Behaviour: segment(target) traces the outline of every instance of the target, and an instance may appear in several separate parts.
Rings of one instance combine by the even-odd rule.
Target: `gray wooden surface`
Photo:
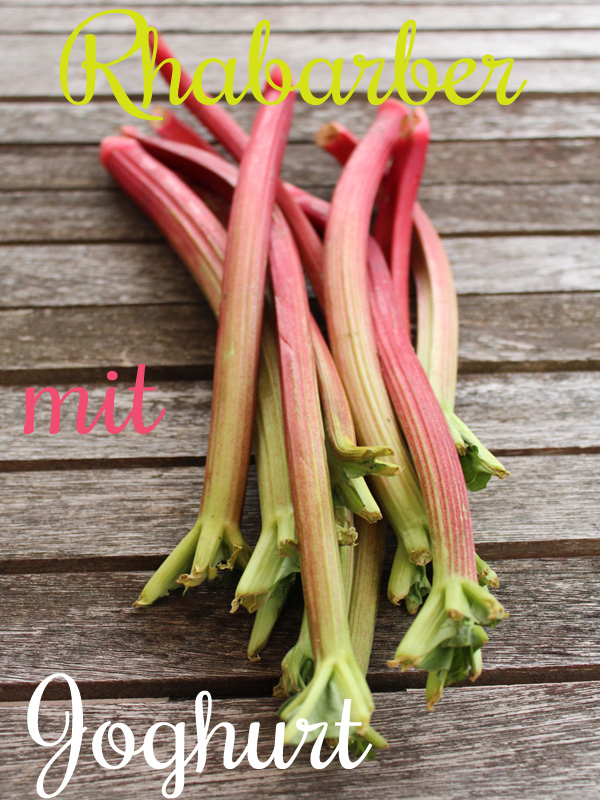
[[[490,636],[479,686],[449,688],[434,715],[424,711],[422,674],[391,672],[384,664],[408,624],[407,615],[382,600],[370,671],[377,709],[374,721],[390,742],[390,750],[352,773],[333,767],[317,774],[304,757],[289,771],[224,770],[216,747],[202,776],[188,770],[184,796],[324,798],[341,793],[359,800],[375,795],[435,800],[500,796],[507,800],[594,800],[600,793],[599,719],[600,693],[600,543],[598,473],[600,466],[600,92],[600,3],[446,0],[277,3],[133,0],[127,3],[169,34],[169,41],[188,69],[209,55],[244,57],[253,26],[263,17],[272,20],[271,56],[284,55],[296,71],[312,56],[393,55],[396,32],[406,18],[417,20],[416,55],[431,57],[442,72],[454,58],[491,54],[516,58],[510,86],[530,81],[517,104],[501,108],[491,91],[465,108],[435,98],[426,108],[432,123],[432,144],[420,198],[444,239],[455,273],[461,318],[458,412],[505,461],[513,476],[470,498],[478,547],[500,575],[498,595],[512,616]],[[97,142],[129,120],[100,81],[94,102],[75,108],[60,96],[58,57],[68,33],[88,15],[122,2],[11,0],[0,4],[0,678],[0,797],[34,797],[36,778],[48,757],[26,734],[26,704],[37,682],[54,670],[69,672],[82,688],[87,731],[77,773],[64,798],[158,798],[163,778],[138,760],[122,772],[104,772],[91,759],[91,734],[104,719],[129,723],[138,739],[154,721],[192,722],[192,697],[203,688],[214,693],[216,719],[233,721],[242,739],[250,721],[260,720],[267,743],[272,737],[276,706],[270,695],[281,657],[294,639],[301,609],[295,594],[259,664],[245,660],[250,615],[229,615],[230,591],[210,587],[139,612],[130,606],[145,579],[193,521],[202,486],[210,410],[215,323],[184,269],[153,228],[106,177],[97,159]],[[60,435],[48,434],[48,404],[38,403],[35,435],[23,436],[25,387],[88,387],[92,410],[104,397],[107,369],[118,369],[117,415],[126,413],[130,383],[140,362],[147,365],[147,383],[158,388],[145,405],[148,420],[165,407],[165,418],[150,436],[75,433],[72,402],[65,403]],[[362,135],[374,113],[359,94],[343,107],[297,105],[284,171],[286,177],[328,198],[339,168],[311,144],[318,125],[335,117]],[[130,35],[122,17],[110,14],[97,25],[105,53],[122,50]],[[47,736],[64,723],[64,686],[56,685],[44,715]],[[243,528],[254,541],[260,526],[255,475],[252,467]],[[230,111],[245,128],[250,126],[255,105],[245,101]],[[137,67],[127,63],[120,74],[129,90],[139,84]],[[73,66],[73,92],[83,85]],[[156,81],[157,98],[166,98],[164,86]]]

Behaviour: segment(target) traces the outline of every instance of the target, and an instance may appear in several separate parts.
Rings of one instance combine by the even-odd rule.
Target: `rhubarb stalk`
[[[208,578],[214,578],[220,565],[232,569],[240,553],[245,567],[250,553],[239,527],[245,492],[252,440],[269,237],[278,176],[292,115],[294,95],[290,95],[279,106],[261,107],[256,116],[249,142],[244,152],[233,197],[224,262],[222,294],[215,358],[211,418],[204,488],[197,528],[198,540],[191,572],[182,574],[178,580],[185,586],[197,586]],[[227,518],[225,526],[219,522],[224,512]]]
[[[406,113],[400,104],[389,101],[381,106],[374,124],[361,144],[356,149],[343,170],[333,196],[326,228],[325,312],[332,352],[348,396],[360,441],[385,441],[393,448],[395,461],[401,468],[398,474],[384,480],[372,476],[371,481],[386,515],[400,540],[397,560],[390,579],[389,594],[393,602],[399,602],[412,586],[424,580],[423,566],[431,557],[426,515],[421,491],[410,459],[398,428],[380,369],[369,303],[366,267],[371,212],[378,187],[397,138],[400,124]],[[399,581],[412,561],[413,581],[409,586]]]
[[[454,411],[458,357],[458,305],[451,269],[440,238],[426,213],[419,204],[415,203],[412,213],[414,225],[414,244],[412,252],[412,267],[415,280],[417,300],[417,353],[444,412],[456,447],[459,454],[467,487],[471,490],[477,490],[485,487],[493,474],[502,479],[509,474],[498,459],[486,448]]]
[[[387,386],[411,451],[423,491],[430,524],[434,573],[432,589],[415,621],[399,645],[390,666],[419,667],[429,672],[426,694],[429,709],[439,700],[445,686],[470,676],[473,680],[481,673],[482,664],[480,648],[488,640],[483,626],[494,626],[506,616],[504,610],[487,588],[479,585],[472,527],[465,484],[456,450],[441,408],[416,355],[396,304],[389,271],[380,250],[371,254],[369,265],[372,309],[379,353]]]
[[[129,139],[110,138],[103,142],[101,150],[102,160],[107,168],[128,194],[154,220],[178,253],[203,292],[215,314],[219,311],[226,232],[195,194],[173,173],[145,152],[136,142]],[[266,313],[263,329],[258,391],[257,424],[255,435],[255,447],[263,527],[258,544],[274,537],[284,542],[295,542],[292,507],[282,417],[276,333],[270,315]],[[190,569],[196,543],[196,532],[193,528],[145,586],[136,604],[142,606],[148,605],[178,586],[176,579],[181,573]],[[271,558],[272,573],[266,579],[264,564],[260,570],[260,580],[256,580],[250,603],[255,605],[259,594],[265,599],[278,594],[278,576],[285,584],[287,576],[293,573],[289,560],[279,558],[275,545],[275,559]],[[248,579],[257,560],[251,557]]]
[[[400,175],[393,175],[394,166],[391,171],[392,190],[395,189],[393,223],[391,233],[390,258],[389,264],[402,318],[406,329],[410,329],[409,292],[410,262],[412,231],[412,213],[425,165],[430,133],[429,121],[423,109],[416,108],[409,117],[410,122],[403,133],[396,158]]]
[[[338,736],[344,698],[351,700],[351,718],[358,726],[357,733],[384,744],[372,731],[369,724],[373,706],[370,691],[352,652],[347,615],[347,598],[344,587],[325,446],[325,437],[320,407],[315,360],[310,331],[308,300],[299,255],[283,215],[276,215],[272,231],[270,260],[277,316],[282,392],[289,469],[299,549],[304,599],[314,663],[314,674],[306,687],[283,706],[280,713],[286,722],[286,741],[296,744],[301,736],[295,722],[301,719],[325,724],[328,737]]]
[[[221,104],[203,104],[198,101],[192,91],[192,77],[184,70],[178,69],[179,89],[189,110],[213,135],[218,142],[239,162],[248,143],[248,135]],[[323,273],[322,245],[307,216],[290,194],[290,190],[297,192],[306,199],[312,197],[306,193],[280,181],[278,186],[277,201],[287,220],[294,234],[304,266],[313,285],[322,283]],[[174,57],[163,38],[151,32],[149,42],[153,64],[158,63],[158,68],[168,85],[172,83]],[[282,85],[279,68],[273,68],[271,72],[271,81],[277,85]],[[318,288],[315,288],[320,303]]]
[[[410,252],[412,272],[415,280],[417,303],[417,353],[446,416],[460,459],[467,487],[472,491],[484,488],[492,475],[502,478],[510,474],[454,412],[454,408],[458,359],[458,305],[451,269],[440,238],[428,217],[418,202],[402,203],[395,211],[400,216],[412,215],[413,245]],[[413,179],[422,172],[425,157],[424,150],[428,136],[428,126],[424,123],[416,127],[419,134],[418,146],[412,151],[406,128],[396,144],[396,155],[391,168],[384,178],[379,193],[379,205],[375,225],[375,237],[385,253],[390,250],[394,226],[395,196],[394,181],[400,181],[404,164],[412,179],[410,197],[415,197],[418,186]],[[328,123],[323,134],[317,136],[317,142],[343,164],[360,140],[340,123]],[[317,225],[324,226],[328,213],[326,201],[315,201],[307,204],[303,195],[298,195],[297,200]],[[408,303],[408,285],[403,281],[401,305]],[[398,226],[405,243],[406,223]],[[396,250],[397,257],[399,252],[406,256],[406,249],[403,245]],[[414,153],[417,164],[410,164]]]

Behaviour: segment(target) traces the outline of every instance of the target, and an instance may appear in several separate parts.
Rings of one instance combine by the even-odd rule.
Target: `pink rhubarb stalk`
[[[405,217],[410,213],[414,227],[411,266],[415,281],[417,302],[417,354],[446,416],[460,459],[467,487],[471,490],[483,489],[492,475],[502,478],[510,474],[497,459],[454,412],[454,408],[458,359],[458,303],[451,269],[440,238],[430,220],[418,202],[411,207],[403,204],[395,210]],[[394,180],[399,181],[401,177],[400,169],[410,151],[410,139],[401,137],[396,146],[396,156],[391,169],[384,178],[379,194],[379,207],[375,226],[376,238],[379,243],[390,242],[394,223]],[[328,135],[320,138],[326,150],[343,164],[360,139],[339,123],[329,123]],[[308,213],[315,224],[325,227],[329,206],[323,201],[305,206]],[[408,286],[404,285],[403,301],[408,304]],[[305,198],[298,195],[297,202],[306,204]]]
[[[300,258],[289,229],[282,215],[276,214],[272,231],[270,259],[277,317],[282,393],[289,469],[298,540],[304,599],[314,663],[314,673],[307,687],[282,707],[281,713],[286,723],[286,741],[296,744],[301,738],[295,722],[304,718],[310,723],[327,723],[327,736],[336,737],[344,699],[351,699],[351,719],[358,724],[357,733],[375,739],[369,723],[373,707],[370,691],[353,655],[347,617],[347,598],[344,587],[327,461],[324,432],[320,406],[315,359],[310,329],[310,313]]]
[[[454,412],[458,359],[458,303],[451,269],[441,240],[429,218],[419,203],[415,203],[411,213],[414,226],[414,241],[412,255],[412,268],[415,281],[417,302],[417,354],[428,376],[433,389],[444,412],[460,459],[467,487],[472,490],[484,488],[493,474],[502,479],[509,474],[498,459],[485,447],[462,420]]]
[[[181,95],[188,94],[184,102],[190,111],[213,135],[218,142],[239,162],[248,143],[248,135],[220,104],[207,105],[200,103],[191,92],[192,79],[185,70],[181,70],[179,76],[179,90]],[[284,214],[294,234],[304,266],[310,278],[322,282],[322,245],[308,218],[289,193],[289,185],[280,181],[278,187],[277,202]],[[161,36],[151,34],[149,42],[153,58],[166,82],[170,85],[173,77],[174,56]],[[272,80],[277,84],[282,85],[278,80],[280,73],[274,69],[271,73]],[[302,195],[309,195],[301,190],[297,190]],[[318,300],[322,301],[316,288]]]
[[[378,187],[397,138],[401,121],[405,115],[404,107],[389,100],[380,108],[375,122],[344,168],[333,196],[326,231],[325,309],[331,349],[350,402],[359,441],[377,440],[389,442],[393,450],[395,461],[401,468],[399,474],[385,480],[371,478],[379,500],[399,539],[399,553],[396,567],[406,566],[406,550],[413,564],[425,565],[431,558],[426,515],[419,485],[397,425],[380,369],[369,303],[366,266],[371,212]],[[399,585],[393,570],[390,587]],[[402,597],[394,589],[392,599],[397,603]],[[413,581],[403,588],[405,596]]]
[[[380,250],[375,245],[369,261],[372,309],[379,354],[387,385],[413,458],[423,491],[430,524],[434,573],[432,589],[415,621],[399,645],[390,666],[421,667],[429,672],[426,695],[429,708],[441,697],[444,686],[471,675],[474,680],[481,672],[481,647],[488,640],[482,626],[495,626],[506,614],[487,588],[479,585],[472,527],[465,484],[456,450],[442,410],[414,350],[395,301],[389,271]]]
[[[159,108],[155,108],[155,113],[163,115],[163,119],[160,123],[155,121],[151,123],[152,128],[156,134],[165,139],[197,147],[218,156],[217,150],[189,125],[182,120],[172,111]]]
[[[278,177],[292,117],[294,96],[290,94],[282,104],[272,107],[263,106],[257,113],[248,145],[244,152],[233,197],[224,262],[222,291],[215,359],[211,419],[204,487],[198,524],[199,536],[191,572],[180,576],[179,581],[187,586],[196,586],[215,576],[223,543],[229,554],[226,564],[231,570],[240,552],[247,562],[248,548],[239,529],[251,452],[265,289],[268,245]],[[220,525],[223,507],[228,511],[228,525]]]
[[[111,137],[102,143],[101,156],[105,166],[134,202],[140,206],[158,226],[180,256],[207,299],[216,316],[219,311],[226,234],[225,230],[190,188],[176,175],[149,155],[134,140]],[[279,558],[277,540],[296,542],[282,416],[276,332],[269,314],[265,314],[262,334],[255,444],[262,522],[262,529],[257,547],[244,574],[251,585],[247,593],[238,595],[238,601],[253,607],[259,606],[274,593],[279,597],[296,568],[294,559]],[[178,586],[176,579],[183,571],[190,571],[199,533],[195,526],[159,568],[143,589],[136,605],[146,606]],[[260,556],[261,568],[252,581],[253,564]],[[262,623],[260,637],[264,642],[266,626]]]
[[[410,258],[412,235],[412,213],[425,165],[430,133],[429,121],[423,109],[419,108],[412,112],[409,124],[403,134],[397,158],[400,162],[399,179],[395,184],[395,206],[391,236],[390,265],[394,287],[399,301],[402,318],[408,331],[410,325],[409,300]]]

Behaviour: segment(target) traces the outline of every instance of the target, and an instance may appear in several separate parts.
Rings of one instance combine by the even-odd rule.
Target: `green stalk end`
[[[333,440],[328,436],[327,442],[328,448],[336,459],[342,463],[344,471],[349,477],[361,477],[373,474],[382,474],[393,475],[399,470],[398,465],[381,460],[393,455],[393,450],[386,446],[358,446],[345,436],[342,442]]]
[[[457,577],[448,577],[434,582],[432,589],[421,611],[400,643],[393,659],[387,665],[391,667],[401,666],[402,671],[415,667],[429,671],[426,693],[427,706],[430,710],[441,697],[444,687],[470,677],[473,681],[481,674],[482,664],[480,649],[489,640],[483,626],[495,627],[498,622],[507,616],[502,606],[487,589],[468,579]]]
[[[314,671],[314,659],[310,642],[306,612],[303,617],[299,636],[297,642],[288,652],[282,662],[282,675],[278,683],[274,688],[273,695],[281,699],[286,699],[295,695],[304,690],[312,678]]]
[[[411,614],[415,613],[422,604],[425,598],[431,589],[431,585],[424,565],[418,565],[410,561],[403,544],[399,540],[388,584],[388,598],[392,604],[399,605],[404,600],[407,611]]]
[[[362,755],[370,743],[372,748],[366,758],[367,761],[375,759],[377,750],[382,750],[390,748],[387,742],[374,728],[370,727],[361,734],[356,734],[351,737],[349,743],[349,753],[357,758]]]
[[[467,488],[472,491],[477,491],[485,488],[491,477],[495,476],[502,479],[511,474],[497,458],[487,449],[460,418],[454,412],[446,410],[445,413],[460,460]]]
[[[182,573],[191,569],[200,531],[198,519],[193,527],[165,560],[146,584],[135,603],[133,607],[147,607],[160,598],[168,595],[172,591],[181,587],[177,579]]]
[[[352,547],[357,544],[358,537],[356,529],[351,523],[348,518],[349,516],[346,507],[336,504],[334,499],[334,509],[336,524],[336,529],[338,544],[344,547],[348,546]]]
[[[260,660],[260,654],[267,644],[271,635],[274,626],[280,614],[287,597],[289,585],[282,587],[280,591],[272,595],[256,612],[247,651],[248,657],[251,662],[255,662]]]
[[[235,523],[225,522],[218,516],[201,512],[196,525],[198,539],[191,570],[187,573],[183,572],[178,578],[177,582],[189,588],[201,585],[206,580],[214,580],[218,575],[220,570],[233,570],[234,566],[245,568],[250,557],[251,549],[243,537],[239,528]]]
[[[277,548],[280,556],[285,557],[298,558],[298,546],[293,508],[290,503],[289,509],[278,517],[276,524],[277,536]]]
[[[354,462],[344,462],[338,456],[336,451],[326,440],[326,446],[331,485],[334,505],[343,507],[372,523],[381,519],[382,515],[378,505],[365,481],[363,475],[368,473],[361,472],[362,466]],[[371,471],[379,469],[379,463],[376,459],[372,459],[370,466]],[[393,474],[397,468],[392,465],[385,464],[385,467],[393,468],[393,471],[385,474]]]
[[[255,548],[237,585],[231,610],[232,614],[242,605],[251,613],[256,612],[273,597],[286,594],[300,569],[297,551],[291,556],[281,556],[278,547],[280,529],[289,530],[290,519],[293,527],[293,512],[288,515],[280,516],[264,525]]]
[[[476,554],[476,564],[479,586],[486,586],[492,588],[498,588],[500,584],[498,577],[494,570],[482,559]]]
[[[350,650],[335,656],[329,656],[315,666],[314,674],[308,685],[284,704],[278,712],[286,724],[284,741],[288,744],[297,744],[301,741],[302,735],[296,724],[298,720],[305,719],[310,724],[327,723],[326,738],[338,739],[339,727],[335,724],[341,722],[344,699],[351,699],[351,720],[358,723],[357,728],[352,734],[361,736],[370,735],[370,719],[373,709],[372,698],[365,679]],[[318,730],[312,732],[312,740],[320,734]]]

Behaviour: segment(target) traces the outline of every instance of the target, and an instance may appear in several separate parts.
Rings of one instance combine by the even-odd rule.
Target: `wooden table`
[[[512,614],[485,648],[483,675],[476,686],[449,688],[434,715],[424,711],[422,674],[392,672],[384,665],[409,621],[383,599],[370,672],[377,710],[373,721],[390,742],[390,751],[351,773],[334,766],[319,774],[304,756],[288,771],[224,770],[215,753],[201,776],[189,770],[184,796],[304,798],[336,796],[401,798],[596,798],[600,787],[600,540],[598,475],[600,468],[600,257],[598,252],[600,123],[599,3],[434,2],[270,5],[132,2],[164,31],[188,68],[209,55],[244,55],[256,21],[271,19],[273,55],[283,55],[296,71],[311,57],[363,53],[392,59],[397,29],[407,17],[417,19],[419,50],[443,67],[462,56],[513,56],[515,89],[523,76],[530,82],[518,103],[502,108],[491,93],[462,108],[437,99],[428,105],[433,138],[421,199],[442,234],[454,267],[462,314],[458,412],[505,461],[513,477],[471,498],[479,553],[491,561],[502,579],[498,596]],[[168,600],[140,613],[130,605],[147,577],[193,521],[201,491],[209,418],[215,325],[198,291],[159,235],[105,175],[97,159],[97,142],[127,118],[102,85],[91,104],[76,109],[61,96],[56,64],[67,34],[85,17],[110,3],[15,2],[0,8],[0,610],[0,782],[2,798],[35,797],[35,778],[51,754],[30,741],[24,716],[34,686],[54,671],[75,677],[84,697],[87,732],[76,775],[61,798],[158,798],[165,774],[154,774],[138,759],[120,773],[101,770],[90,754],[91,733],[106,719],[125,721],[140,737],[153,721],[192,722],[194,695],[205,688],[215,697],[215,719],[233,721],[242,738],[251,720],[262,720],[266,742],[271,740],[277,704],[270,696],[281,658],[296,636],[298,607],[283,617],[260,664],[249,664],[244,655],[252,618],[228,613],[229,593],[211,588]],[[117,413],[126,413],[130,381],[139,363],[147,364],[148,384],[157,387],[147,411],[166,407],[165,418],[151,435],[74,432],[74,404],[66,403],[61,434],[48,435],[48,416],[39,415],[35,435],[23,435],[25,388],[85,386],[96,410],[107,388],[106,370],[119,370]],[[359,95],[344,107],[298,105],[285,168],[286,177],[327,196],[338,168],[310,143],[318,124],[335,116],[362,134],[374,112]],[[244,529],[254,536],[259,526],[256,486],[252,475]],[[247,127],[255,107],[248,101],[231,111]],[[48,729],[62,730],[62,712],[48,705]],[[113,16],[103,21],[105,31],[128,31]],[[104,35],[117,49],[129,38],[127,32]],[[55,684],[53,697],[65,700],[64,685]],[[125,70],[128,84],[137,78],[133,66]]]

